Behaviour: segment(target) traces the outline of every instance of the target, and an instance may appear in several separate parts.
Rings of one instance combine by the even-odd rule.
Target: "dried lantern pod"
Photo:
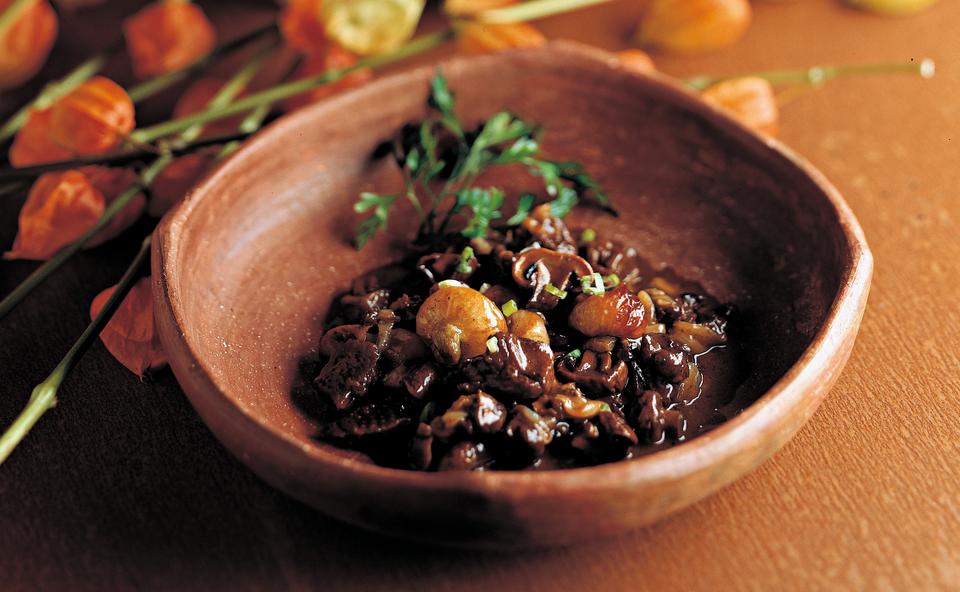
[[[336,81],[315,88],[290,98],[282,103],[284,109],[290,111],[298,109],[343,91],[360,85],[370,80],[374,72],[368,68],[362,68],[351,73]],[[355,65],[358,59],[354,54],[336,45],[330,45],[324,53],[309,55],[298,68],[293,78],[301,79],[319,75],[330,70],[341,70]]]
[[[151,184],[150,197],[147,208],[148,214],[154,217],[161,217],[171,208],[179,202],[186,194],[207,172],[212,166],[216,159],[215,151],[201,151],[182,156],[173,161],[160,172]]]
[[[226,83],[224,80],[208,77],[197,79],[182,93],[173,110],[173,118],[179,118],[205,110],[209,107],[212,100],[220,91]],[[213,137],[235,133],[246,114],[239,114],[234,116],[208,122],[203,125],[202,137]]]
[[[128,52],[136,75],[141,78],[157,76],[188,66],[211,51],[216,41],[215,29],[200,7],[193,3],[180,0],[161,0],[147,6],[124,21],[123,28]]]
[[[289,47],[300,52],[311,54],[325,51],[330,42],[326,34],[322,14],[322,0],[290,0],[280,15],[279,27],[284,40]]]
[[[546,38],[538,29],[525,22],[497,24],[474,22],[467,22],[459,28],[457,37],[460,50],[468,54],[490,53],[515,48],[536,47],[542,45],[546,42]]]
[[[622,66],[627,69],[635,72],[646,73],[651,73],[656,71],[655,63],[648,53],[639,49],[629,49],[620,51],[616,54],[619,61]]]
[[[74,156],[73,153],[53,141],[50,133],[51,109],[34,109],[30,111],[24,124],[15,137],[10,149],[8,156],[11,165],[18,167],[24,167],[62,160],[66,160]]]
[[[702,91],[701,96],[705,101],[724,110],[749,127],[767,135],[774,136],[778,133],[779,117],[779,110],[772,85],[767,80],[757,77],[740,77],[719,82]]]
[[[75,154],[84,155],[95,155],[105,153],[116,147],[135,127],[133,103],[124,89],[106,77],[98,76],[85,82],[58,100],[51,108],[49,133],[52,141]]]
[[[385,53],[397,48],[413,36],[427,0],[322,0],[322,18],[327,36],[339,45],[356,54],[363,55],[375,55]]]
[[[23,5],[13,17],[7,26],[0,30],[0,90],[14,87],[33,77],[44,64],[55,41],[58,33],[58,20],[55,12],[47,0],[34,0]],[[0,0],[0,14],[8,9],[14,0]]]
[[[652,0],[637,29],[636,38],[640,43],[679,53],[691,54],[712,51],[728,46],[740,38],[749,26],[752,18],[752,12],[748,0]]]
[[[146,277],[139,280],[121,302],[115,313],[100,334],[101,340],[111,355],[132,372],[142,378],[145,371],[166,366],[167,358],[161,346],[157,332],[153,309],[153,301],[150,278]],[[117,287],[114,286],[103,291],[94,298],[90,310],[91,319],[95,317],[102,309]]]
[[[133,170],[124,168],[97,166],[88,166],[79,170],[86,175],[91,184],[103,197],[104,207],[108,206],[130,188],[138,182],[138,176]],[[146,198],[142,193],[138,193],[131,201],[112,218],[105,227],[95,234],[84,247],[91,248],[101,244],[119,235],[139,220],[146,207]]]
[[[104,198],[83,173],[76,169],[43,174],[35,181],[19,214],[17,234],[12,249],[2,255],[6,259],[22,259],[47,260],[64,246],[77,239],[99,219],[105,208]]]

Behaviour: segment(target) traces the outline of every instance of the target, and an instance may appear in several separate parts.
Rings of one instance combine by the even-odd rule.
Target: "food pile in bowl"
[[[500,112],[470,131],[455,117],[452,95],[439,74],[433,79],[427,120],[409,124],[381,151],[392,153],[406,178],[402,195],[362,194],[355,210],[371,214],[356,229],[360,247],[385,225],[398,196],[410,199],[422,214],[417,238],[402,260],[353,279],[350,290],[336,300],[320,343],[318,363],[309,365],[297,397],[317,420],[321,439],[367,454],[372,461],[385,466],[427,471],[540,469],[585,466],[626,459],[680,443],[720,423],[740,409],[728,409],[738,378],[738,349],[727,334],[737,324],[734,309],[663,269],[654,272],[635,248],[608,240],[589,227],[573,231],[563,219],[581,199],[616,215],[616,210],[597,183],[578,164],[544,159],[537,143],[538,129],[509,112]],[[501,212],[506,200],[502,189],[478,187],[476,180],[488,167],[523,166],[544,185],[546,200],[531,192],[517,197],[515,213],[508,218]]]

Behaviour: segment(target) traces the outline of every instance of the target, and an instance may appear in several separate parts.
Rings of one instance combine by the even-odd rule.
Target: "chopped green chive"
[[[602,412],[611,412],[612,410],[609,404],[605,402],[601,403],[600,408]]]
[[[611,274],[602,278],[606,288],[611,289],[618,286],[622,282],[617,274]]]
[[[591,228],[588,228],[583,230],[580,237],[580,243],[584,244],[588,244],[592,242],[596,239],[596,234],[595,230]]]
[[[461,287],[465,285],[463,283],[456,280],[444,280],[438,283],[439,288],[457,287]]]
[[[573,360],[575,360],[579,359],[582,355],[582,351],[579,349],[575,349],[565,354],[565,358]]]
[[[518,308],[517,303],[511,299],[502,306],[502,310],[505,316],[509,318],[512,315],[517,312]]]
[[[486,342],[486,346],[487,350],[491,353],[499,353],[499,348],[496,336],[491,336]]]
[[[567,297],[567,292],[555,286],[551,283],[548,283],[544,288],[546,292],[562,300]]]
[[[590,295],[604,295],[605,289],[603,279],[601,275],[595,272],[589,276],[581,278],[581,285],[583,293]]]
[[[474,250],[470,246],[466,246],[463,250],[460,257],[459,263],[456,269],[459,273],[467,274],[472,273],[473,269],[470,262],[475,256]]]

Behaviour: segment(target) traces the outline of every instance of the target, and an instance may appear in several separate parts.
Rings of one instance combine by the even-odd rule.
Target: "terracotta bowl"
[[[391,219],[391,231],[358,253],[348,242],[357,217],[350,208],[360,190],[397,191],[400,181],[389,159],[372,159],[373,149],[406,122],[421,117],[432,67],[390,77],[281,119],[253,139],[197,187],[158,227],[153,254],[153,275],[160,335],[175,375],[200,415],[224,445],[266,481],[329,515],[372,530],[439,543],[484,546],[554,545],[615,534],[653,521],[709,495],[767,460],[808,420],[836,380],[851,351],[868,294],[873,262],[859,225],[839,194],[819,172],[776,142],[754,134],[670,82],[623,71],[609,53],[558,42],[541,49],[448,61],[442,68],[457,96],[460,114],[472,123],[506,107],[545,126],[544,147],[551,157],[580,161],[603,183],[624,214],[617,220],[586,208],[574,211],[574,224],[592,226],[638,246],[654,265],[667,265],[743,310],[741,334],[752,371],[737,393],[746,410],[717,429],[674,448],[638,459],[588,468],[547,472],[425,473],[381,468],[315,439],[315,427],[293,402],[290,391],[301,361],[315,350],[330,301],[358,274],[394,259],[413,228],[412,217]],[[496,181],[518,190],[531,188],[523,172]]]

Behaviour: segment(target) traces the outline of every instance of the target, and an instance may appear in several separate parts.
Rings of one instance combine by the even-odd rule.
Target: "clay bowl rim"
[[[551,59],[593,61],[596,67],[614,70],[620,75],[640,77],[659,87],[661,98],[708,121],[721,134],[753,145],[752,150],[770,151],[809,178],[827,200],[836,217],[846,245],[839,288],[818,331],[802,354],[775,384],[739,414],[710,431],[674,447],[639,458],[586,467],[541,471],[427,472],[390,468],[346,457],[321,445],[303,446],[295,437],[274,428],[242,407],[220,388],[191,344],[185,331],[177,283],[178,238],[196,204],[229,172],[275,138],[296,133],[301,121],[316,119],[345,101],[403,83],[408,76],[423,76],[437,68],[437,63],[393,74],[282,117],[244,143],[237,152],[210,172],[162,222],[156,231],[154,254],[158,314],[164,314],[174,321],[180,344],[195,366],[191,371],[206,385],[202,395],[186,393],[189,399],[198,396],[218,398],[232,409],[230,422],[242,418],[245,425],[235,426],[254,438],[273,438],[279,440],[289,453],[321,466],[333,465],[373,480],[429,490],[467,487],[490,494],[518,494],[518,486],[559,495],[564,491],[601,490],[630,483],[651,482],[680,477],[733,457],[738,451],[761,443],[756,434],[765,432],[784,414],[791,413],[800,401],[811,394],[822,371],[830,365],[834,357],[841,354],[841,343],[856,336],[872,275],[873,259],[860,225],[838,190],[810,163],[777,140],[760,135],[703,101],[677,81],[659,73],[643,74],[624,70],[610,52],[568,41],[554,41],[541,48],[481,56],[461,56],[439,61],[441,67],[454,69],[471,60],[496,60],[516,52],[549,52]]]

